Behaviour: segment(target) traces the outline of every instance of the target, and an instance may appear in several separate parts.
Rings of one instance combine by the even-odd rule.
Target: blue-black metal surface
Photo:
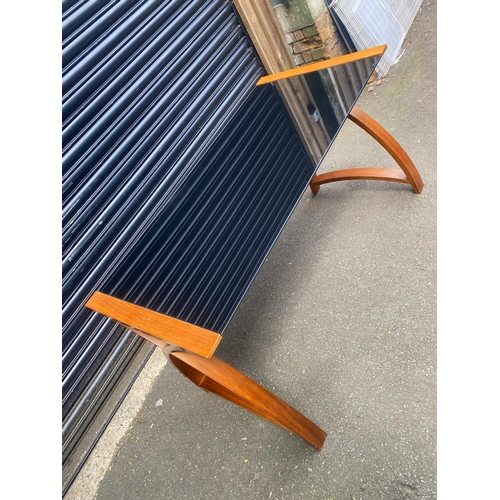
[[[105,291],[222,332],[292,210],[312,169],[274,88],[255,89],[254,83],[264,72],[228,0],[164,1],[111,0],[83,1],[63,0],[63,111],[62,206],[63,324],[62,341],[63,493],[67,490],[95,442],[152,350],[148,343],[83,306],[95,290]],[[259,200],[250,211],[247,199]]]
[[[285,109],[272,86],[256,87],[232,120],[228,131],[220,137],[206,155],[184,180],[154,224],[101,291],[220,333],[224,330],[312,176],[314,167],[307,161],[301,142],[292,129]]]

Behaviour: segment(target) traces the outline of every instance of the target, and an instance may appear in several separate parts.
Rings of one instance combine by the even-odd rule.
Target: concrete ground
[[[403,44],[404,54],[380,84],[365,90],[357,105],[385,127],[403,146],[421,173],[425,186],[421,195],[414,194],[410,186],[376,181],[352,181],[324,185],[317,196],[306,192],[232,321],[216,355],[271,390],[329,433],[321,452],[294,435],[230,403],[195,387],[157,352],[64,500],[181,499],[262,499],[383,500],[436,498],[436,293],[436,156],[436,79],[437,1],[425,0]],[[343,128],[319,171],[361,166],[398,167],[385,150],[350,121]]]

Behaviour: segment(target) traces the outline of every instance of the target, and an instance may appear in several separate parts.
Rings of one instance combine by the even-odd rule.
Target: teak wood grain
[[[400,144],[396,141],[394,137],[375,120],[372,117],[356,106],[355,105],[347,117],[370,135],[389,153],[404,172],[415,193],[418,194],[422,191],[424,184],[422,179],[415,165],[409,156]]]
[[[401,145],[382,126],[366,113],[355,105],[347,117],[374,138],[393,158],[401,168],[401,170],[382,168],[354,168],[337,170],[314,176],[310,184],[310,189],[315,196],[318,193],[322,184],[338,181],[349,180],[377,180],[403,183],[411,185],[416,194],[420,194],[424,186],[422,179],[415,165]]]
[[[287,403],[236,369],[215,356],[208,360],[187,352],[175,351],[169,353],[170,360],[184,375],[201,388],[226,399],[301,437],[320,451],[328,434],[310,420]]]
[[[96,291],[85,305],[90,308],[119,322],[134,332],[139,334],[143,332],[157,338],[164,340],[169,343],[197,354],[206,358],[212,357],[222,338],[220,334],[136,305]],[[148,339],[159,345],[154,339]]]
[[[411,184],[402,171],[394,169],[384,168],[353,168],[349,169],[343,169],[322,174],[315,176],[311,184],[311,188],[313,194],[317,194],[320,185],[331,182],[347,180],[379,180],[397,182],[408,184]]]
[[[276,73],[265,76],[259,79],[256,85],[262,85],[314,72],[332,67],[349,63],[372,57],[383,55],[388,45],[383,45],[372,48],[359,51],[354,53],[325,60]]]

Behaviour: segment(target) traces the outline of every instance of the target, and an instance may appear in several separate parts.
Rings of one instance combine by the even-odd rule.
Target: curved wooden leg
[[[321,184],[343,180],[382,180],[410,184],[416,194],[420,194],[424,186],[423,182],[419,173],[413,162],[405,151],[395,139],[376,121],[355,105],[348,117],[348,118],[359,126],[364,130],[383,146],[399,165],[402,171],[382,168],[362,168],[344,169],[314,176],[310,184],[311,191],[314,195],[318,193]]]
[[[182,373],[198,386],[205,390],[218,395],[244,408],[301,437],[318,449],[322,448],[326,436],[325,432],[299,412],[282,400],[260,385],[231,366],[214,356],[210,359],[206,359],[192,353],[184,351],[175,351],[167,354],[171,361]]]

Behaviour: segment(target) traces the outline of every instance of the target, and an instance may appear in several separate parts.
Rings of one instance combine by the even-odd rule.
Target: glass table
[[[423,183],[417,169],[405,151],[385,129],[355,105],[386,48],[382,46],[263,77],[257,81],[255,102],[264,104],[271,92],[300,91],[301,102],[318,134],[320,160],[294,162],[295,151],[287,151],[290,162],[279,162],[282,167],[262,167],[265,151],[252,151],[250,136],[249,153],[254,161],[236,156],[229,166],[222,167],[217,155],[232,153],[218,145],[207,157],[210,161],[189,172],[151,231],[155,234],[147,248],[140,247],[130,258],[138,272],[126,280],[118,279],[109,281],[104,289],[93,293],[86,306],[120,323],[130,330],[159,346],[174,365],[195,384],[235,403],[298,435],[318,449],[322,447],[327,434],[306,417],[266,389],[214,355],[226,327],[306,189],[317,195],[321,185],[330,182],[355,179],[382,180],[410,184],[416,194],[421,192]],[[364,168],[344,169],[317,175],[320,164],[347,119],[357,124],[383,146],[395,160],[401,169]],[[239,117],[258,117],[259,106],[243,104],[238,111]],[[151,298],[147,291],[152,289],[161,300]],[[305,149],[298,139],[297,148]]]
[[[411,185],[415,193],[419,194],[423,188],[423,182],[417,169],[408,155],[395,139],[378,123],[359,108],[355,104],[386,49],[384,45],[381,46],[279,73],[261,78],[256,85],[263,85],[284,80],[304,77],[311,94],[311,99],[307,105],[312,121],[322,121],[327,138],[327,145],[323,152],[323,158],[330,148],[346,119],[350,119],[368,133],[384,147],[397,163],[402,170],[383,168],[361,168],[345,169],[314,176],[311,181],[310,186],[313,193],[317,194],[322,184],[335,181],[360,179],[398,182]]]

